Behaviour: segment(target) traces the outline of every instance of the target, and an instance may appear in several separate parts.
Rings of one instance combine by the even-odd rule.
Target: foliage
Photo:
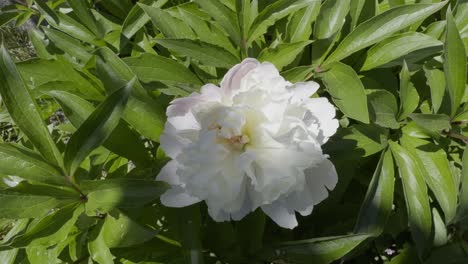
[[[167,0],[27,0],[24,5],[16,4],[1,8],[0,23],[5,29],[12,20],[19,26],[30,18],[38,19],[38,27],[28,31],[37,58],[16,62],[2,45],[0,52],[0,80],[2,140],[0,147],[0,259],[1,263],[300,263],[330,263],[343,260],[347,263],[466,263],[468,259],[468,177],[467,173],[468,155],[463,154],[468,138],[467,56],[468,52],[468,0],[274,0],[171,1]],[[204,83],[218,83],[228,69],[248,56],[274,63],[289,81],[298,82],[313,79],[321,83],[320,95],[330,97],[338,109],[341,128],[324,148],[338,169],[339,182],[329,199],[315,208],[311,216],[299,218],[299,227],[291,231],[281,229],[256,211],[240,222],[215,223],[208,217],[204,204],[181,209],[163,208],[157,198],[168,186],[153,179],[168,160],[159,148],[158,140],[165,121],[165,110],[172,98],[196,92]]]

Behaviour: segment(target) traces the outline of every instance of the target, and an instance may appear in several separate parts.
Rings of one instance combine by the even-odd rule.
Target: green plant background
[[[468,162],[468,155],[463,155],[468,136],[467,52],[468,48],[468,1],[464,0],[196,0],[192,1],[148,0],[28,0],[2,7],[0,21],[3,44],[0,50],[0,123],[2,139],[0,146],[0,263],[124,263],[389,263],[394,264],[413,263],[443,264],[468,263],[468,176],[464,167]],[[323,147],[338,170],[339,183],[328,199],[316,206],[310,216],[299,218],[299,226],[292,231],[279,228],[258,210],[239,222],[217,223],[210,219],[203,203],[180,209],[165,208],[159,204],[159,196],[168,186],[153,180],[168,159],[160,149],[158,141],[165,122],[165,110],[171,100],[197,91],[205,83],[218,83],[228,69],[247,57],[272,62],[290,82],[313,80],[322,84],[318,95],[327,97],[336,105],[340,126],[338,133]],[[14,186],[6,185],[16,176],[25,180]]]

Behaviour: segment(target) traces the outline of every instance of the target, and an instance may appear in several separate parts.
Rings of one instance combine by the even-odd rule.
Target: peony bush
[[[468,2],[464,0],[218,0],[24,0],[5,5],[0,12],[0,30],[4,38],[0,51],[0,122],[2,139],[0,145],[0,264],[85,263],[111,264],[162,263],[315,263],[459,264],[468,262],[468,176],[465,168],[468,158],[464,153],[468,137],[467,55],[468,51]],[[27,30],[34,57],[26,60],[16,54],[9,38],[13,28]]]

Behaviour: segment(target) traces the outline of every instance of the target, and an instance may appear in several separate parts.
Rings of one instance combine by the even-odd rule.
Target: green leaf
[[[306,81],[306,80],[310,75],[313,71],[315,69],[311,66],[300,66],[288,70],[281,73],[281,77],[282,76],[287,80],[293,83]]]
[[[345,115],[349,117],[365,123],[369,123],[369,116],[367,104],[367,99],[364,87],[356,72],[349,66],[341,63],[336,63],[331,66],[330,70],[320,73],[319,77],[321,78],[327,88],[327,90],[331,95],[333,100],[338,107]]]
[[[4,264],[14,264],[15,262],[15,260],[18,254],[19,249],[12,249],[8,250],[0,251],[0,262]]]
[[[364,202],[362,204],[359,214],[358,220],[355,227],[355,233],[373,234],[375,236],[379,236],[383,231],[392,210],[394,190],[394,165],[392,156],[390,151],[388,150],[383,152],[373,176],[367,191]]]
[[[209,14],[227,31],[233,42],[239,45],[241,44],[240,29],[239,24],[236,13],[223,4],[219,1],[203,0],[194,0],[194,2],[201,6],[205,11]]]
[[[166,183],[158,182],[153,179],[146,180],[142,179],[110,179],[112,180],[90,181],[83,181],[80,185],[84,193],[87,193],[88,201],[86,204],[86,211],[88,215],[94,215],[98,212],[108,212],[115,208],[139,208],[143,207],[149,203],[155,201],[166,189]]]
[[[39,246],[48,247],[55,245],[66,239],[71,230],[78,218],[84,212],[84,206],[76,203],[63,207],[39,220],[35,223],[30,224],[30,225],[25,233],[16,237],[7,243],[0,246],[5,248],[5,246],[17,248],[26,247],[35,247]]]
[[[336,61],[342,60],[355,52],[370,46],[383,40],[395,33],[425,18],[439,10],[446,5],[447,1],[434,4],[415,4],[399,6],[391,9],[368,20],[362,23],[341,42],[336,49],[326,60],[323,64],[329,64]]]
[[[28,188],[22,192],[15,191],[15,188],[5,191],[0,191],[0,218],[12,219],[27,218],[33,218],[42,217],[52,209],[63,203],[61,200],[56,197],[51,196],[46,192],[52,190],[49,188],[40,187],[35,189],[33,194],[24,193],[24,191],[28,191]],[[71,197],[64,197],[70,202]],[[18,186],[25,186],[21,182]]]
[[[452,14],[449,7],[447,11],[447,23],[445,39],[444,56],[444,70],[447,86],[451,101],[451,116],[453,117],[457,112],[458,108],[462,102],[465,91],[465,85],[467,82],[467,57],[465,48],[456,25]]]
[[[96,35],[100,34],[99,33],[97,22],[91,11],[91,9],[88,1],[78,0],[69,0],[68,3],[71,7],[77,18],[92,32]]]
[[[102,220],[96,227],[91,231],[88,244],[87,244],[90,257],[95,261],[100,264],[114,264],[114,257],[111,252],[109,248],[106,244],[102,230],[104,223]]]
[[[132,80],[124,87],[116,91],[107,98],[104,102],[99,105],[93,113],[89,116],[72,136],[67,144],[64,157],[65,157],[65,166],[70,176],[73,175],[80,165],[83,160],[88,156],[91,151],[100,146],[110,136],[112,132],[117,126],[128,100],[132,88],[134,84],[135,80]]]
[[[297,11],[293,14],[287,26],[286,33],[287,38],[291,43],[308,40],[312,32],[312,24],[316,19],[319,13],[320,9],[320,1],[314,1],[308,6]]]
[[[444,213],[445,217],[445,222],[449,225],[455,216],[457,203],[457,191],[458,189],[455,184],[447,155],[442,148],[428,141],[408,136],[403,136],[401,139],[402,146],[413,152],[422,166],[423,174],[428,185],[434,194]]]
[[[60,49],[69,55],[76,58],[80,63],[84,64],[88,62],[92,56],[85,47],[80,41],[60,31],[50,28],[44,27],[43,29],[48,38]]]
[[[150,21],[150,17],[144,12],[140,5],[134,5],[133,7],[126,17],[122,26],[122,35],[129,39],[133,36]],[[139,2],[150,6],[155,8],[159,8],[163,6],[168,0],[160,0],[156,1],[152,0],[144,0]]]
[[[456,220],[460,221],[462,220],[466,220],[468,217],[468,150],[465,149],[463,155],[462,161],[462,165],[461,186],[460,191],[458,196],[459,202],[457,210],[457,215]]]
[[[138,164],[142,163],[147,164],[150,158],[148,157],[146,149],[138,134],[130,129],[126,123],[121,120],[117,126],[112,132],[103,144],[107,148],[113,152],[130,160]],[[92,104],[76,95],[66,92],[54,90],[52,91],[47,91],[46,94],[53,97],[58,101],[67,117],[76,128],[80,127],[96,108]]]
[[[376,5],[376,1],[372,0],[351,0],[350,7],[351,25],[351,29],[354,30],[357,25],[375,16],[376,14],[377,9]]]
[[[91,44],[99,45],[103,45],[104,43],[96,39],[96,35],[85,26],[74,19],[71,16],[63,14],[60,12],[56,13],[41,0],[39,1],[34,1],[38,4],[39,10],[46,20],[52,27],[69,35],[76,39],[84,41]]]
[[[47,49],[47,43],[46,43],[44,34],[39,30],[35,29],[33,29],[29,31],[28,35],[32,45],[33,46],[37,56],[38,57],[42,59],[46,59],[49,60],[54,58]]]
[[[164,107],[160,102],[153,100],[139,82],[135,82],[132,92],[132,96],[130,97],[125,110],[123,114],[123,118],[140,133],[147,138],[155,141],[159,141],[159,136],[163,129],[165,117],[165,111]],[[127,65],[113,52],[107,48],[102,48],[97,51],[97,71],[99,76],[104,83],[108,91],[111,92],[117,88],[123,86],[135,77],[135,75]]]
[[[0,174],[9,175],[15,175],[27,180],[55,184],[62,184],[65,182],[65,178],[62,174],[59,169],[49,164],[38,154],[26,148],[19,145],[9,144],[0,144]]]
[[[310,5],[314,2],[320,0],[278,0],[273,3],[266,6],[266,8],[261,11],[253,22],[250,29],[248,36],[247,42],[247,46],[267,32],[267,29],[277,21],[300,9]]]
[[[203,65],[225,68],[230,68],[234,65],[240,62],[240,59],[228,51],[220,47],[207,43],[199,41],[187,39],[156,39],[155,41],[162,46],[166,48],[174,51],[178,54],[185,57],[191,57],[195,59],[200,61]]]
[[[215,45],[225,49],[236,56],[239,52],[232,44],[232,43],[223,30],[219,25],[211,21],[206,21],[191,9],[187,8],[187,4],[182,6],[178,6],[177,9],[179,12],[180,17],[184,22],[190,26],[197,36],[200,41]]]
[[[444,72],[438,69],[431,69],[425,65],[423,69],[424,69],[425,75],[427,79],[427,84],[430,88],[433,114],[434,113],[438,113],[443,101],[444,97],[446,84],[445,79]]]
[[[273,63],[279,71],[284,67],[292,63],[301,52],[303,52],[304,48],[309,45],[313,41],[302,41],[295,43],[288,43],[280,44],[274,48],[267,48],[261,51],[258,57],[258,61],[265,61]]]
[[[326,0],[322,5],[319,15],[315,24],[314,33],[314,38],[321,39],[328,39],[341,30],[345,22],[345,18],[349,12],[350,6],[350,0]]]
[[[396,119],[398,108],[396,100],[394,95],[386,90],[382,89],[377,89],[375,90],[368,90],[367,89],[368,93],[367,97],[369,105],[369,113],[371,121],[376,124],[381,126],[396,129],[400,127],[400,126]]]
[[[183,255],[186,263],[198,263],[203,264],[204,262],[202,247],[202,221],[199,203],[182,208],[172,208],[167,211],[167,215],[171,229],[176,230],[175,234],[181,243],[183,250]]]
[[[32,91],[34,92],[36,88],[40,87],[44,89],[49,86],[61,86],[60,90],[70,91],[85,99],[98,100],[103,98],[103,93],[102,88],[92,84],[89,79],[88,80],[82,72],[76,71],[71,63],[62,58],[55,60],[34,59],[20,63],[17,66],[24,80],[33,88]]]
[[[339,130],[336,136],[336,147],[328,148],[326,153],[332,153],[332,156],[339,156],[343,159],[349,158],[351,153],[358,156],[358,158],[370,156],[381,151],[385,148],[388,135],[388,130],[384,128],[374,125],[357,124],[345,129]],[[332,137],[331,142],[335,141]]]
[[[442,42],[434,38],[424,34],[416,32],[406,32],[408,33],[399,34],[388,38],[380,42],[369,50],[364,64],[361,68],[361,71],[369,70],[381,66],[398,59],[403,58],[412,52],[428,48],[439,47],[442,51]]]
[[[369,237],[369,235],[350,235],[346,236],[329,237],[289,242],[283,243],[274,249],[274,253],[270,253],[269,258],[273,260],[276,259],[286,259],[291,262],[301,264],[301,263],[327,264],[332,262],[341,258],[355,248]]]
[[[157,28],[163,33],[166,38],[195,39],[196,36],[189,26],[181,20],[173,16],[168,12],[159,8],[148,6],[143,4],[139,4],[140,6],[151,19],[156,28]]]
[[[253,17],[251,13],[254,8],[252,5],[251,0],[236,0],[236,7],[237,19],[239,23],[240,35],[240,44],[241,48],[245,53],[247,49],[246,45],[247,45],[246,41],[248,37],[248,33],[252,22],[254,18]],[[243,54],[246,55],[248,54]]]
[[[123,60],[138,77],[141,81],[146,83],[155,82],[161,82],[171,84],[176,84],[181,83],[185,84],[202,85],[202,82],[197,77],[197,76],[184,66],[176,61],[162,56],[150,54],[142,54],[141,56],[124,58]]]
[[[151,239],[156,235],[157,231],[148,228],[141,225],[129,217],[119,210],[115,210],[106,216],[105,220],[101,230],[101,233],[106,244],[110,248],[129,247],[143,243]]]
[[[424,114],[414,113],[410,115],[410,117],[416,124],[425,129],[431,132],[438,133],[439,133],[444,130],[450,129],[451,127],[450,121],[450,117],[447,116],[442,114]]]
[[[412,113],[415,111],[419,104],[419,96],[417,90],[414,86],[411,81],[411,75],[408,69],[406,62],[404,62],[403,67],[401,71],[399,76],[400,80],[400,109],[398,115],[398,120],[402,120],[408,117]]]
[[[50,162],[61,167],[63,163],[62,157],[48,131],[42,119],[36,103],[32,98],[14,63],[11,59],[6,49],[2,44],[0,48],[0,94],[3,102],[12,118],[16,124],[43,156]]]
[[[432,218],[427,189],[424,179],[423,173],[420,167],[416,162],[416,158],[406,149],[394,142],[390,142],[390,146],[398,167],[400,176],[402,180],[408,214],[408,219],[411,233],[419,254],[421,256],[426,255],[431,243],[431,238]]]
[[[0,15],[0,27],[8,23],[18,17],[21,14],[18,12],[2,12]]]

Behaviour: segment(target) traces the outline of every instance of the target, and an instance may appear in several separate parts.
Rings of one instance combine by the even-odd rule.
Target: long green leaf
[[[321,10],[316,21],[314,31],[314,38],[319,39],[327,39],[331,37],[339,31],[340,31],[343,26],[345,22],[346,17],[349,12],[350,6],[350,0],[326,0],[322,5]]]
[[[400,58],[404,57],[410,53],[418,50],[435,47],[442,47],[442,42],[434,38],[424,34],[416,32],[408,32],[402,34],[396,35],[388,38],[374,46],[367,52],[367,56],[364,64],[361,69],[363,71],[372,69],[393,61]]]
[[[28,90],[8,52],[2,44],[0,48],[0,93],[2,100],[15,123],[22,131],[45,158],[51,163],[62,167],[63,163],[63,159],[42,119],[36,103],[31,97]]]
[[[280,44],[274,48],[266,48],[259,54],[258,59],[260,61],[265,61],[273,63],[279,71],[284,67],[292,63],[301,52],[303,52],[304,48],[309,45],[313,41],[302,41],[295,43],[288,43]]]
[[[73,204],[63,207],[39,220],[32,226],[28,227],[28,230],[23,234],[16,237],[7,243],[3,244],[0,248],[6,246],[18,248],[31,246],[29,247],[43,246],[50,247],[66,239],[68,235],[78,218],[84,210],[84,207],[78,203],[73,203]]]
[[[441,3],[431,4],[416,4],[399,6],[391,9],[368,20],[362,23],[341,42],[336,49],[326,60],[323,64],[329,64],[336,61],[342,60],[355,52],[370,46],[382,40],[420,20],[425,18],[439,10],[448,3],[445,1]]]
[[[265,9],[261,11],[253,22],[250,29],[248,36],[247,43],[248,47],[255,40],[260,37],[267,32],[268,27],[274,24],[278,20],[285,17],[290,14],[302,8],[312,4],[314,2],[320,0],[278,0],[273,3],[268,5]]]
[[[225,68],[229,68],[238,63],[239,63],[240,59],[221,47],[199,41],[187,39],[157,39],[156,42],[161,45],[168,49],[172,50],[185,57],[191,57],[199,61],[203,64],[210,66]]]
[[[423,69],[424,69],[425,75],[427,79],[427,84],[430,88],[431,94],[432,110],[434,114],[438,113],[443,101],[446,88],[446,83],[445,79],[444,72],[438,69],[431,69],[425,65]]]
[[[383,127],[398,129],[400,126],[396,119],[398,108],[396,100],[394,95],[390,92],[384,89],[376,89],[374,90],[365,90],[368,92],[369,112],[370,118],[372,122]]]
[[[176,61],[162,56],[150,54],[144,54],[138,57],[132,57],[124,58],[123,61],[128,65],[141,81],[146,83],[155,82],[161,82],[170,84],[179,83],[198,85],[202,84],[195,74],[194,74],[184,66]]]
[[[137,164],[147,164],[150,158],[148,156],[146,148],[137,133],[129,129],[127,125],[121,120],[117,126],[112,132],[103,144],[107,148],[113,152],[128,159],[133,161]],[[76,95],[66,92],[54,90],[45,93],[58,100],[66,116],[76,128],[80,127],[96,108],[92,104]]]
[[[70,176],[73,175],[82,162],[88,155],[93,150],[102,144],[112,133],[119,123],[119,121],[126,105],[135,80],[132,80],[124,87],[111,94],[104,102],[100,104],[94,112],[87,118],[70,139],[65,150],[65,165]]]
[[[291,43],[308,40],[312,33],[312,29],[311,25],[316,19],[319,13],[320,9],[320,1],[314,1],[310,5],[295,12],[288,23],[286,31],[287,38]]]
[[[241,45],[240,30],[238,19],[235,12],[234,12],[226,6],[220,1],[202,0],[194,0],[194,2],[201,6],[204,10],[214,18],[228,33],[234,43]]]
[[[87,63],[92,56],[85,47],[80,41],[60,31],[50,28],[44,27],[43,29],[48,38],[60,49],[70,55],[74,57],[83,64]]]
[[[415,111],[419,104],[419,94],[414,86],[411,81],[411,76],[405,61],[403,67],[401,71],[399,76],[400,80],[400,109],[398,115],[398,120],[402,120],[408,117],[412,113]]]
[[[422,170],[416,162],[416,158],[406,149],[394,142],[390,142],[391,149],[399,169],[399,173],[402,180],[408,214],[408,220],[412,236],[418,250],[420,256],[424,256],[429,248],[431,243],[431,238],[432,218],[427,189]]]
[[[68,3],[72,8],[78,19],[92,32],[96,35],[100,34],[99,33],[98,26],[96,19],[92,13],[88,1],[78,0],[69,0]]]
[[[164,106],[157,100],[153,100],[139,82],[135,82],[132,92],[132,95],[123,114],[123,118],[140,133],[147,138],[155,141],[159,141],[159,136],[162,131],[164,126],[165,114]],[[135,77],[135,75],[129,67],[113,52],[107,48],[102,48],[97,51],[97,71],[99,76],[104,83],[108,91],[111,92],[117,88],[123,86]]]
[[[284,243],[279,246],[274,248],[274,252],[270,254],[269,258],[272,260],[281,259],[286,259],[292,263],[305,264],[313,263],[316,264],[328,264],[343,257],[352,250],[368,238],[369,238],[369,235],[350,235],[346,236],[330,237],[296,241]]]
[[[465,149],[463,154],[462,163],[461,185],[461,187],[460,191],[458,195],[459,203],[457,210],[457,219],[458,221],[465,220],[465,222],[468,217],[468,150]]]
[[[59,169],[49,164],[38,154],[26,148],[19,145],[7,144],[0,144],[0,173],[6,175],[11,175],[18,176],[26,180],[55,184],[64,184],[65,178],[62,174]]]
[[[447,21],[444,52],[444,70],[447,86],[451,100],[451,110],[452,118],[457,112],[458,108],[462,102],[465,91],[465,85],[467,82],[467,66],[466,51],[450,9],[447,9]]]
[[[110,179],[112,180],[90,181],[83,181],[80,185],[83,191],[87,194],[88,200],[86,204],[86,211],[88,215],[95,215],[100,212],[109,212],[116,208],[140,208],[158,199],[158,198],[167,188],[165,183],[155,181],[152,179]]]
[[[122,26],[122,35],[129,39],[133,36],[150,21],[150,18],[143,10],[139,5],[134,5],[133,7],[126,17]],[[145,4],[152,7],[159,8],[163,6],[169,0],[160,0],[156,1],[152,0],[144,0],[139,2]]]
[[[330,70],[324,72],[319,75],[327,88],[327,90],[332,96],[333,100],[343,113],[349,117],[365,123],[369,123],[369,115],[367,105],[367,99],[364,87],[356,72],[351,67],[341,63],[336,63],[331,66]]]
[[[438,146],[428,141],[408,136],[402,136],[401,141],[402,145],[407,149],[413,152],[413,153],[417,158],[416,162],[419,161],[423,170],[423,174],[427,183],[440,205],[445,215],[445,221],[447,224],[451,222],[455,216],[457,203],[457,187],[456,187],[452,176],[452,172],[450,168],[450,164],[445,151]]]
[[[159,8],[154,7],[142,4],[139,4],[140,6],[151,19],[154,25],[163,33],[166,38],[174,38],[191,39],[195,39],[196,36],[192,30],[189,25],[186,24],[181,20],[173,16],[168,12]]]
[[[358,219],[355,228],[355,233],[372,234],[376,236],[380,235],[384,229],[385,225],[392,210],[394,190],[394,165],[392,156],[390,151],[388,150],[383,152],[367,191],[364,202],[361,207]]]

